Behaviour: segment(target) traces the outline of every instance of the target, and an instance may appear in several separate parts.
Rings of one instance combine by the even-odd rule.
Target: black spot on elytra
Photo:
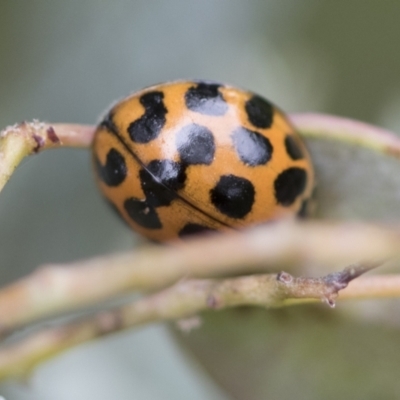
[[[166,206],[170,204],[177,196],[176,192],[184,187],[186,178],[185,167],[180,163],[169,160],[153,160],[143,169],[139,173],[142,188],[146,197],[147,204],[153,207]]]
[[[223,175],[215,187],[210,192],[210,197],[213,204],[220,212],[229,217],[238,219],[243,218],[250,212],[254,203],[255,191],[253,184],[247,179],[233,175]]]
[[[206,127],[196,124],[191,124],[182,128],[176,135],[176,145],[182,162],[188,165],[195,165],[202,164],[209,165],[213,161],[215,150],[214,138],[212,132]]]
[[[134,198],[128,198],[124,203],[124,207],[127,213],[132,220],[139,225],[145,228],[150,229],[161,229],[162,225],[157,213],[153,206],[152,207],[145,201]]]
[[[178,236],[182,238],[184,237],[191,236],[203,233],[215,232],[215,230],[206,226],[194,223],[188,223],[179,231]]]
[[[220,116],[225,114],[228,108],[228,106],[223,97],[219,89],[221,85],[213,83],[207,83],[201,82],[194,86],[189,88],[185,94],[185,98],[186,106],[192,111],[207,115],[216,116]]]
[[[253,95],[245,104],[245,109],[248,116],[249,121],[256,127],[265,129],[270,128],[273,122],[273,113],[274,113],[272,104],[258,95]]]
[[[147,143],[158,137],[166,121],[167,110],[163,102],[164,95],[163,92],[157,91],[154,91],[143,94],[140,98],[140,102],[145,109],[145,114],[130,124],[128,128],[128,132],[131,140],[137,143]]]
[[[234,147],[242,162],[250,166],[265,165],[272,157],[273,148],[268,138],[263,136],[257,132],[249,130],[243,127],[240,127],[233,132],[232,137]]]
[[[307,180],[307,175],[305,170],[297,167],[293,167],[285,170],[279,174],[274,183],[275,192],[275,196],[278,203],[284,206],[290,206],[296,199],[300,194],[302,194],[306,186]]]
[[[95,163],[97,172],[101,180],[107,185],[113,187],[120,185],[125,179],[127,175],[127,167],[123,155],[118,151],[114,148],[111,148],[107,154],[106,159],[105,165],[102,165],[96,156]]]
[[[285,138],[285,144],[286,150],[288,154],[291,158],[292,160],[296,160],[304,158],[304,157],[303,153],[295,139],[292,135],[287,135]]]

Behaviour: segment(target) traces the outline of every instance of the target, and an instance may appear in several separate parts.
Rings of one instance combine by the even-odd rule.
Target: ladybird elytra
[[[283,113],[267,100],[253,93],[215,82],[201,81],[176,81],[149,87],[130,96],[116,104],[107,114],[97,128],[93,145],[94,163],[100,189],[108,200],[133,229],[152,240],[163,241],[205,231],[231,230],[282,218],[290,218],[304,214],[314,186],[314,172],[307,149]]]

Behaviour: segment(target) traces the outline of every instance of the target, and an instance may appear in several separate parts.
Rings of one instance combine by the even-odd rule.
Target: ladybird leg
[[[93,139],[95,127],[75,124],[49,124],[36,121],[9,126],[0,132],[0,192],[8,181],[16,168],[26,156],[40,152],[47,149],[59,147],[89,147]]]

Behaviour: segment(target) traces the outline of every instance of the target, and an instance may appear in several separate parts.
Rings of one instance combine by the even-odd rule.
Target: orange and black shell
[[[162,241],[205,231],[232,230],[281,218],[303,215],[315,182],[313,168],[305,146],[283,113],[268,101],[253,93],[222,84],[203,81],[177,81],[153,86],[134,94],[115,105],[98,126],[93,145],[95,167],[101,191],[133,229],[153,240]]]

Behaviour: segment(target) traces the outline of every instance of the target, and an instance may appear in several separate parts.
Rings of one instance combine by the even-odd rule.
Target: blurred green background
[[[400,50],[400,3],[396,0],[168,0],[113,0],[95,0],[59,2],[48,0],[0,0],[0,127],[33,118],[56,122],[95,123],[111,102],[147,85],[168,80],[187,78],[203,78],[222,81],[250,89],[267,97],[288,112],[314,111],[342,115],[380,125],[396,131],[400,130]],[[0,209],[0,283],[5,284],[26,274],[42,263],[71,261],[90,256],[130,248],[137,239],[111,213],[98,194],[92,178],[89,152],[81,150],[58,150],[27,160],[1,194]],[[38,368],[27,386],[9,382],[0,386],[0,393],[9,400],[32,399],[150,399],[225,399],[224,395],[207,378],[200,368],[175,346],[164,327],[156,326],[122,334],[75,349]]]

